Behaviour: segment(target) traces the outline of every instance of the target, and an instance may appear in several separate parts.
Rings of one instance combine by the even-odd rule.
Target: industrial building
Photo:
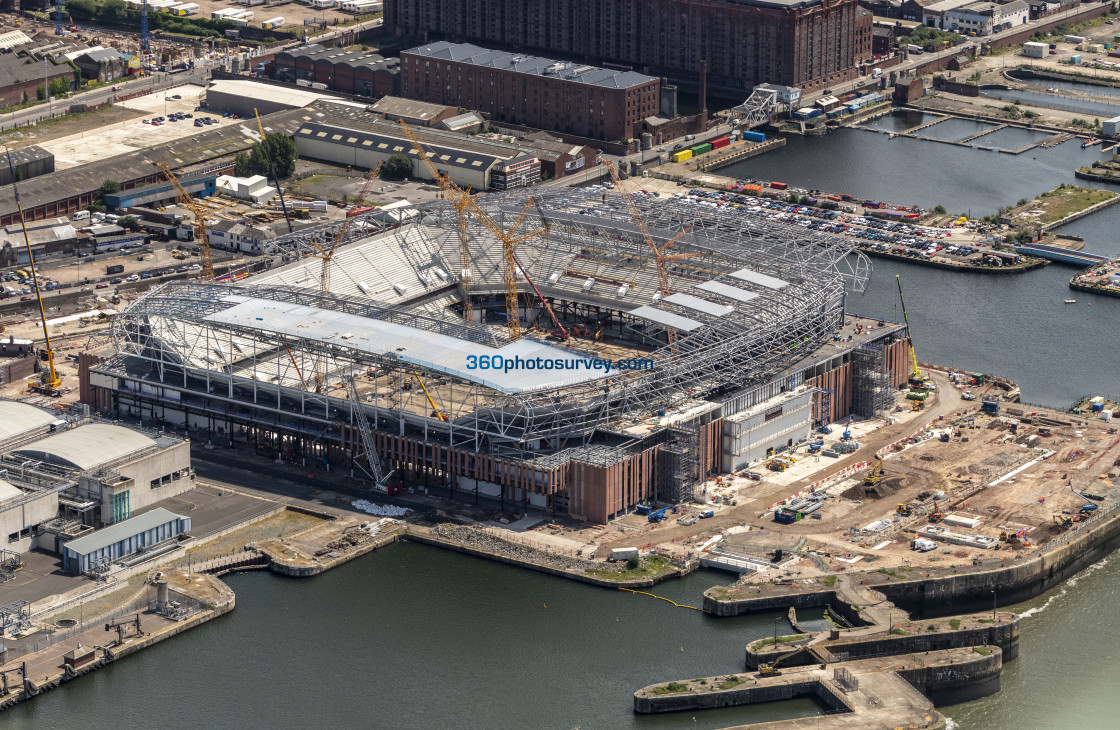
[[[672,295],[662,296],[658,262],[622,203],[597,191],[567,190],[534,198],[515,193],[476,199],[492,226],[476,213],[461,219],[451,201],[440,201],[388,230],[371,215],[362,216],[330,263],[330,291],[322,291],[315,241],[329,240],[338,222],[272,240],[266,253],[292,263],[237,283],[167,282],[144,295],[112,322],[113,356],[82,368],[83,391],[92,407],[127,418],[185,426],[294,461],[313,460],[358,474],[370,450],[405,483],[450,489],[458,495],[513,510],[538,509],[602,523],[642,500],[687,501],[705,476],[756,458],[760,450],[797,443],[814,424],[848,415],[885,413],[909,371],[907,341],[899,325],[862,320],[857,328],[844,311],[845,291],[864,289],[871,265],[841,239],[721,209],[695,208],[678,201],[636,202],[656,243],[674,240],[672,253],[694,255],[663,264]],[[516,270],[509,273],[497,229],[522,231]],[[508,272],[518,292],[517,306],[511,309]],[[653,367],[628,367],[649,360]]]
[[[639,7],[629,0],[556,0],[544,3],[533,0],[467,0],[450,4],[441,0],[386,0],[385,27],[400,35],[432,40],[442,38],[519,51],[524,49],[574,60],[671,78],[690,90],[698,88],[702,65],[706,60],[708,91],[724,98],[745,98],[758,83],[774,83],[814,90],[856,77],[856,63],[871,56],[872,15],[857,16],[858,0],[653,0]]]
[[[373,113],[355,113],[345,117],[320,113],[321,120],[304,123],[293,137],[300,156],[353,167],[370,169],[394,155],[405,155],[413,161],[412,177],[429,180],[431,176],[399,125],[378,119]],[[501,142],[431,129],[413,130],[432,155],[437,168],[463,187],[470,186],[476,190],[504,190],[533,184],[540,179],[540,162],[531,149]]]
[[[441,122],[459,115],[459,106],[454,107],[392,96],[386,96],[369,107],[370,111],[381,115],[388,121],[392,122],[403,121],[411,126],[420,127],[433,127]]]
[[[231,79],[212,80],[205,94],[205,105],[209,110],[234,113],[251,120],[256,112],[262,115],[288,110],[305,108],[319,100],[340,101],[342,100],[321,91],[309,89],[297,89],[246,80]]]
[[[187,533],[191,530],[191,518],[178,515],[163,508],[156,508],[139,516],[131,518],[65,543],[61,549],[64,570],[73,573],[83,573],[95,570],[98,566],[124,559],[143,551],[148,558],[162,545],[169,548],[178,547],[178,537]]]
[[[8,536],[1,548],[17,553],[37,548],[58,553],[67,541],[95,533],[98,528],[127,521],[135,510],[143,510],[194,487],[188,441],[133,427],[125,427],[90,417],[87,408],[78,403],[73,408],[48,410],[16,401],[0,400],[0,536]]]
[[[11,168],[6,164],[0,166],[0,185],[10,185],[13,181],[12,171],[15,170],[15,178],[20,181],[54,172],[55,168],[55,158],[53,154],[35,144],[30,146],[9,150],[5,156],[10,156]]]
[[[386,58],[376,54],[366,54],[334,48],[327,48],[317,43],[279,51],[274,58],[274,78],[278,81],[301,84],[319,84],[320,88],[340,93],[372,98],[399,94],[399,74],[400,60],[396,58]]]
[[[658,113],[660,108],[659,79],[637,73],[482,48],[475,45],[440,41],[401,52],[401,95],[409,98],[478,110],[493,120],[576,135],[593,139],[624,140],[639,135],[641,121]]]

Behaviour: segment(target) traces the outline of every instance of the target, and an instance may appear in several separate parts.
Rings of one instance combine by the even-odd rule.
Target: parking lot
[[[184,85],[117,103],[117,107],[135,111],[135,117],[126,121],[40,143],[43,148],[55,155],[56,169],[64,169],[164,144],[196,134],[213,126],[195,126],[192,122],[193,116],[206,115],[215,119],[215,124],[228,125],[230,120],[194,111],[204,93],[204,88],[196,85]],[[191,113],[192,117],[173,122],[167,121],[171,116]],[[163,118],[162,122],[153,125],[152,119]]]

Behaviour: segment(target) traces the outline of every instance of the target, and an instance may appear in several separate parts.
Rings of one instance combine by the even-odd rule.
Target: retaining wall
[[[937,705],[957,704],[989,696],[999,692],[1002,663],[1005,654],[997,647],[989,646],[990,654],[986,656],[978,652],[972,661],[956,664],[905,668],[896,670],[897,674],[922,693]]]

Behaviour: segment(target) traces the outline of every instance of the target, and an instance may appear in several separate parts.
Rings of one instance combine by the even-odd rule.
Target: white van
[[[690,134],[685,136],[685,141],[693,141],[695,138],[695,136]]]
[[[89,219],[91,214],[89,210],[81,210],[74,213],[72,217],[73,221]]]

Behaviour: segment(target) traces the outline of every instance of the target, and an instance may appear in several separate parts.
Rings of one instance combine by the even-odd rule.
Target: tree
[[[946,214],[947,212],[946,208],[942,205],[938,204],[934,209],[933,212],[937,214]]]
[[[117,225],[118,225],[126,230],[133,231],[139,230],[139,220],[134,216],[123,216],[117,220]]]
[[[251,173],[251,166],[249,153],[245,151],[240,151],[235,157],[233,174],[237,177],[248,177]]]
[[[403,178],[412,174],[413,170],[412,162],[410,158],[401,154],[393,154],[385,163],[381,169],[381,176],[387,178]]]
[[[293,174],[298,155],[294,142],[285,134],[277,132],[267,134],[264,141],[254,144],[249,153],[249,166],[251,174],[270,176],[269,161],[269,155],[279,178],[286,178]],[[264,145],[267,145],[268,155],[265,154]]]
[[[68,0],[65,5],[67,14],[80,19],[90,19],[94,18],[97,12],[97,8],[95,4],[92,0]]]
[[[125,3],[121,0],[104,0],[101,6],[99,14],[99,19],[110,24],[119,24],[125,21],[127,16]]]
[[[102,197],[120,192],[121,187],[119,182],[112,180],[105,180],[99,185],[98,192],[99,196]]]
[[[39,100],[46,100],[46,88],[42,85],[36,86],[36,98]]]
[[[70,90],[70,82],[64,77],[60,76],[50,80],[48,87],[50,95],[56,97],[61,97],[67,94]]]

